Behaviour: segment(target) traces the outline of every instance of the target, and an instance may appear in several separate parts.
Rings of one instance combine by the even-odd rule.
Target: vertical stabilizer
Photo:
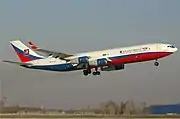
[[[22,62],[27,62],[39,59],[41,59],[44,57],[39,55],[33,51],[28,47],[25,45],[19,40],[13,40],[11,41],[10,42],[16,53],[18,57],[21,61]]]

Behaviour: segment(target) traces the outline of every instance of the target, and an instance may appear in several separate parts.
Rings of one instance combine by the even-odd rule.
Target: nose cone
[[[174,53],[179,50],[177,49],[179,48],[174,47],[173,49],[172,47],[170,51]]]
[[[174,48],[174,52],[178,51],[178,48]]]

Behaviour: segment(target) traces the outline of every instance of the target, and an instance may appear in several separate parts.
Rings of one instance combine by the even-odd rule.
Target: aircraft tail
[[[43,59],[44,57],[39,55],[32,50],[21,42],[20,40],[14,40],[10,41],[10,42],[16,53],[18,57],[21,61],[22,62],[24,63],[27,62],[39,59]]]

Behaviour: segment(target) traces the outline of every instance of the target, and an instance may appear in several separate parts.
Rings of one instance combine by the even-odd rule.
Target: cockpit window
[[[166,47],[175,48],[175,46],[171,45],[170,45]]]

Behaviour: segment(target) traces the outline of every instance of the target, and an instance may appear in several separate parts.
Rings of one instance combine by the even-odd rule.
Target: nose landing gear
[[[154,64],[155,66],[159,66],[159,63],[156,59],[156,63],[155,61]]]

